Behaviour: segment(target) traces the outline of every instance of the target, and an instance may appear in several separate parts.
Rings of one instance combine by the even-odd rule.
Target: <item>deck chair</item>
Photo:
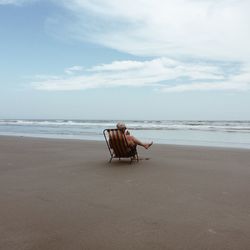
[[[139,160],[138,153],[136,147],[132,149],[129,146],[125,136],[120,130],[116,129],[105,129],[103,132],[109,151],[111,156],[109,161],[111,164],[112,159],[115,158],[119,158],[119,160],[122,158],[130,158],[130,162],[131,164],[134,159],[138,162]]]

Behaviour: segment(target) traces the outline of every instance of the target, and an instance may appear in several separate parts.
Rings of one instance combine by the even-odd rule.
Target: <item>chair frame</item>
[[[107,132],[109,136],[110,131],[118,131],[118,129],[104,129],[103,132],[104,137],[108,148],[110,153],[110,158],[109,163],[111,163],[114,158],[118,158],[120,160],[122,158],[130,158],[130,165],[135,159],[138,163],[139,162],[139,158],[138,153],[136,148],[135,147],[134,153],[130,155],[128,153],[128,156],[117,156],[114,152],[114,151],[111,147],[108,139],[107,136],[106,132]],[[128,149],[129,147],[129,145],[125,136],[126,135],[123,135],[124,139],[126,145],[125,145]],[[133,158],[136,157],[136,159]]]

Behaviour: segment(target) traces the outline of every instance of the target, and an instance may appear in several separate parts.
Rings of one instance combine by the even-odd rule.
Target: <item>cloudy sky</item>
[[[0,118],[66,118],[89,119],[235,119],[250,120],[250,14],[250,0],[106,0],[0,0]]]

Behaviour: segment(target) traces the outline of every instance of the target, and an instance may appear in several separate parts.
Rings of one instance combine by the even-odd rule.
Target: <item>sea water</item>
[[[133,135],[146,142],[154,141],[154,143],[164,144],[191,145],[224,147],[245,148],[250,148],[250,121],[189,121],[173,120],[169,121],[163,120],[124,120],[128,128]],[[23,136],[53,138],[73,139],[92,140],[104,140],[103,134],[103,130],[107,128],[114,128],[118,120],[74,120],[52,119],[37,120],[31,119],[0,119],[0,135]]]

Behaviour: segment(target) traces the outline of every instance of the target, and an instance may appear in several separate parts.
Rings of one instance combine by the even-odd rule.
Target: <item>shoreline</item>
[[[105,139],[101,140],[91,139],[71,138],[55,137],[48,137],[37,135],[39,136],[31,135],[6,135],[0,134],[0,140],[1,138],[1,137],[6,138],[13,138],[17,137],[18,138],[22,138],[42,140],[59,140],[72,141],[91,142],[95,142],[100,143],[105,142]],[[248,147],[242,147],[224,146],[216,145],[218,146],[202,145],[185,144],[161,143],[155,143],[154,141],[154,145],[170,146],[177,147],[184,147],[204,148],[211,149],[237,150],[250,151],[250,148]]]

